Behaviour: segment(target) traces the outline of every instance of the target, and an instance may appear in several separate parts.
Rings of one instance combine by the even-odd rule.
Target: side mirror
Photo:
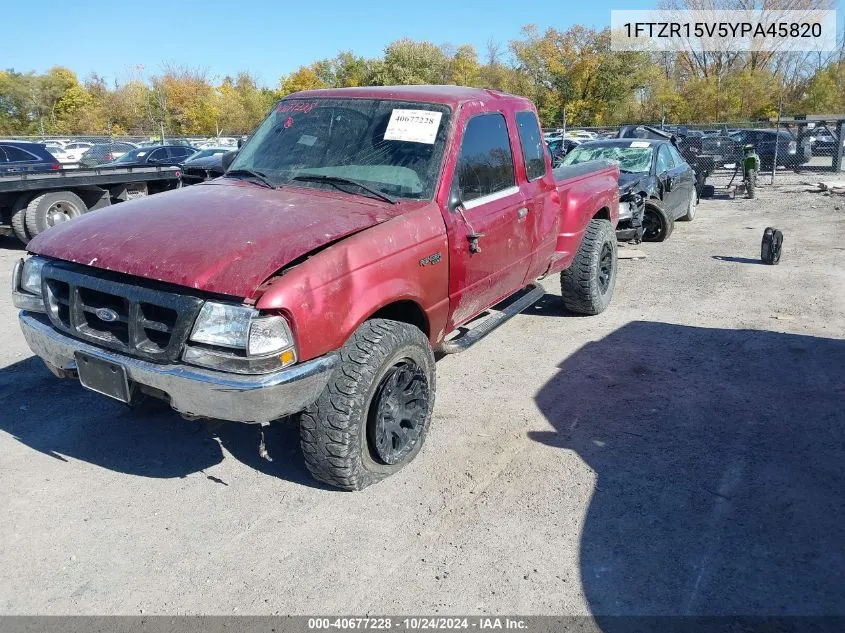
[[[456,210],[462,203],[461,195],[457,187],[452,187],[448,203],[448,207],[450,211]]]
[[[237,147],[239,150],[242,146],[244,142],[243,138],[239,138],[237,141]]]
[[[236,151],[231,151],[222,155],[221,161],[222,165],[224,171],[228,171],[228,170],[235,158],[238,152]]]

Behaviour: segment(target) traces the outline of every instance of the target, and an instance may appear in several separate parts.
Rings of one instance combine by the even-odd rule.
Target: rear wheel
[[[362,324],[340,351],[341,363],[318,400],[300,415],[300,439],[306,466],[316,479],[345,490],[360,490],[398,471],[419,453],[429,428],[435,393],[435,369],[433,352],[426,336],[417,328],[409,324],[383,319],[373,319]]]
[[[672,216],[658,200],[650,199],[646,203],[643,221],[644,230],[643,237],[643,241],[648,242],[661,242],[666,240],[671,234],[674,228],[674,220]]]
[[[18,197],[13,206],[10,221],[14,234],[23,244],[27,244],[30,240],[31,236],[27,230],[25,221],[27,205],[29,196],[25,194]]]
[[[611,301],[614,289],[618,262],[617,243],[614,231],[608,220],[592,219],[588,226],[581,244],[570,267],[561,272],[560,280],[563,303],[567,310],[580,314],[595,315],[605,310]]]
[[[26,210],[26,227],[29,234],[33,237],[56,225],[82,215],[87,209],[85,203],[75,194],[69,191],[62,191],[58,192],[43,194],[32,199],[29,203]]]
[[[697,192],[694,188],[689,199],[687,213],[679,219],[683,221],[693,221],[696,215],[698,198]]]

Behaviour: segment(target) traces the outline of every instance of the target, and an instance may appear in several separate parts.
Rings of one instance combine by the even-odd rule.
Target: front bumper
[[[264,423],[299,412],[314,402],[325,387],[338,361],[337,354],[332,354],[298,364],[275,373],[259,375],[241,375],[202,369],[180,364],[162,365],[111,352],[67,336],[57,331],[41,316],[21,311],[19,319],[24,336],[31,350],[43,360],[54,374],[67,377],[76,375],[75,351],[79,351],[125,367],[130,381],[141,386],[144,392],[167,396],[172,408],[185,415],[251,423]]]
[[[618,241],[629,241],[640,242],[644,231],[643,222],[645,206],[644,201],[641,197],[637,196],[635,200],[629,202],[630,211],[623,218],[621,214],[616,229],[616,236]]]

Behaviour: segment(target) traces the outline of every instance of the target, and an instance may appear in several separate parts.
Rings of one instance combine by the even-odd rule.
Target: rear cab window
[[[545,156],[542,148],[543,138],[536,115],[531,111],[516,112],[516,119],[523,156],[526,174],[526,178],[530,181],[543,177],[546,173],[546,165]]]

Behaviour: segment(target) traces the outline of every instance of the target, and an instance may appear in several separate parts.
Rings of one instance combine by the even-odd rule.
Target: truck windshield
[[[629,144],[614,144],[602,145],[590,143],[579,147],[567,154],[563,161],[563,165],[572,165],[588,161],[601,159],[610,160],[618,163],[621,171],[636,173],[648,172],[651,166],[653,146],[638,147],[639,141],[633,141]]]
[[[449,107],[436,104],[378,99],[311,98],[281,100],[238,154],[229,171],[248,170],[260,173],[275,186],[290,184],[300,187],[332,188],[332,179],[350,179],[396,198],[432,199],[442,160],[451,114]],[[349,191],[368,195],[364,190],[350,186]],[[327,177],[309,179],[312,175]]]

